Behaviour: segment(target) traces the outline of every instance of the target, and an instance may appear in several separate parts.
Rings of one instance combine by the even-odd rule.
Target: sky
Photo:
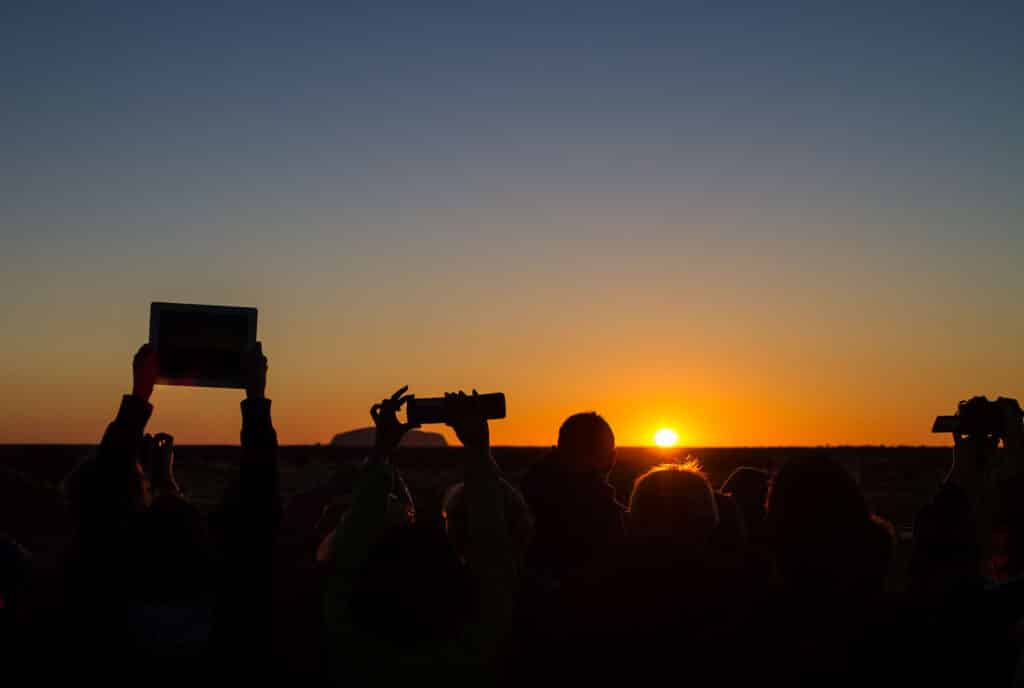
[[[462,388],[506,392],[509,418],[491,425],[495,445],[551,445],[562,418],[594,409],[610,420],[620,445],[648,445],[659,427],[673,427],[690,446],[946,443],[929,432],[932,419],[973,394],[1024,396],[1021,260],[1024,256],[1024,5],[1018,3],[570,3],[218,3],[216,9],[183,3],[3,3],[0,23],[0,443],[96,443],[130,385],[131,355],[147,337],[150,301],[257,306],[276,425],[282,444],[326,443],[337,432],[369,424],[368,407],[405,383],[421,397]],[[240,391],[157,387],[150,430],[174,433],[178,442],[238,442]]]

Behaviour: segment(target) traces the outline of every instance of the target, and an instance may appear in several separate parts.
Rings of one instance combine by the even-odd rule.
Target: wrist
[[[266,382],[266,378],[261,376],[257,376],[248,379],[245,388],[247,398],[252,399],[261,399],[265,398]]]

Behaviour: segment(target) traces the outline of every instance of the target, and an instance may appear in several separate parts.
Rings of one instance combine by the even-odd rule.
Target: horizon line
[[[655,450],[667,453],[684,450],[768,449],[952,449],[952,445],[898,444],[842,444],[802,445],[795,444],[791,445],[699,445],[668,447],[660,447],[656,445],[619,445],[615,449],[640,449]],[[99,446],[99,442],[90,443],[0,442],[0,447],[38,447],[42,446],[63,447],[92,447]],[[333,445],[329,443],[315,443],[311,444],[280,444],[279,448],[312,448],[371,449],[370,445],[362,446],[348,445]],[[554,449],[555,445],[498,444],[491,445],[491,449]],[[237,443],[229,444],[217,443],[188,443],[173,445],[177,447],[242,447]],[[397,449],[437,450],[463,448],[457,444],[451,444],[444,446],[401,446]]]

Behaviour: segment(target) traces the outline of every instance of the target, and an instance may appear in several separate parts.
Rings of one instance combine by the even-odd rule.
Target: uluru
[[[330,442],[331,446],[352,447],[373,447],[375,439],[375,427],[366,427],[336,434]],[[444,436],[439,433],[416,430],[410,430],[405,434],[400,445],[404,447],[447,447],[448,444]]]

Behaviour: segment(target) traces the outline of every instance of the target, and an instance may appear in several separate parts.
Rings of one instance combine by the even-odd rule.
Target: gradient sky
[[[335,432],[368,424],[368,405],[404,383],[423,396],[461,387],[507,392],[510,416],[491,429],[496,444],[551,444],[565,415],[593,408],[610,419],[620,444],[648,444],[658,426],[672,426],[689,445],[936,443],[930,420],[972,394],[1024,396],[1024,283],[1024,3],[848,3],[545,3],[355,4],[243,3],[141,10],[140,3],[3,3],[0,22],[0,442],[96,442],[130,384],[130,356],[148,334],[148,304],[154,300],[257,306],[281,442],[327,442]],[[157,387],[152,427],[186,442],[237,442],[239,391]]]

